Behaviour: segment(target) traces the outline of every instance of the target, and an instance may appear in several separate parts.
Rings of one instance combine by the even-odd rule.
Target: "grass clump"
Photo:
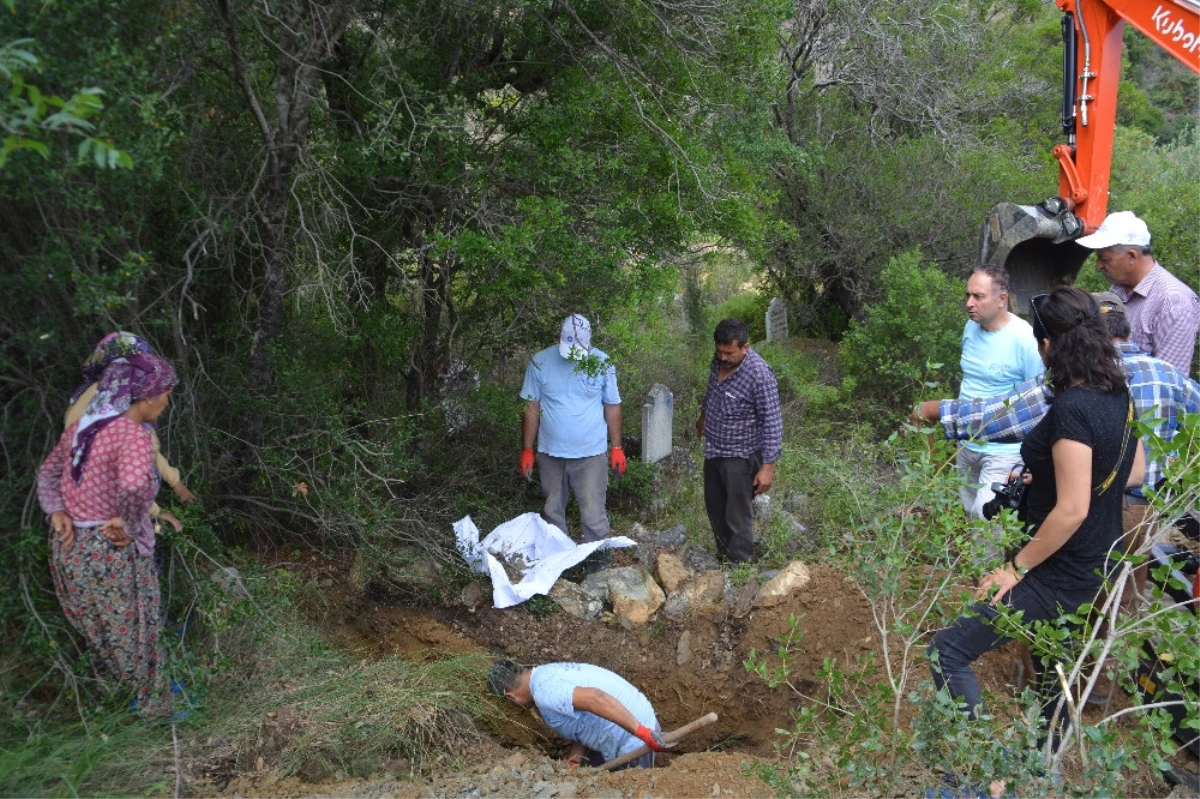
[[[475,724],[495,711],[482,690],[487,663],[483,656],[461,656],[414,662],[395,655],[367,662],[329,645],[318,633],[319,618],[327,611],[327,592],[295,573],[240,562],[238,572],[205,561],[208,556],[184,541],[177,541],[163,568],[175,590],[189,595],[169,597],[166,604],[188,622],[182,636],[167,634],[169,673],[183,680],[195,707],[173,727],[166,721],[145,721],[128,714],[124,696],[107,693],[86,675],[86,657],[78,656],[60,615],[39,599],[47,650],[60,655],[38,665],[24,653],[10,653],[0,665],[0,698],[10,710],[0,721],[0,796],[140,795],[172,793],[178,784],[206,780],[221,788],[231,778],[265,768],[278,775],[320,779],[339,769],[352,777],[391,771],[421,772],[434,759],[454,759],[480,737]]]

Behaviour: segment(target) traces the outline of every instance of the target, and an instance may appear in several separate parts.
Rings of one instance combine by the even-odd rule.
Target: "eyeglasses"
[[[1049,337],[1049,331],[1040,316],[1038,309],[1038,301],[1047,298],[1049,294],[1043,292],[1032,297],[1030,301],[1032,310],[1034,314],[1037,325],[1045,335],[1038,338]]]

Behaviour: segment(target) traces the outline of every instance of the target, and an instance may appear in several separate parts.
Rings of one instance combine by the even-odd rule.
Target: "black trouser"
[[[615,771],[621,771],[630,768],[653,768],[655,763],[655,753],[651,751],[623,765],[612,770]],[[606,762],[602,754],[596,750],[588,748],[586,751],[583,765],[594,768],[598,768]]]
[[[985,653],[999,647],[1013,639],[998,632],[994,625],[1000,611],[985,602],[975,602],[971,607],[972,613],[962,615],[948,627],[938,631],[928,649],[931,660],[936,653],[937,663],[932,667],[934,682],[939,688],[946,687],[955,699],[965,706],[968,716],[973,719],[982,708],[981,688],[970,665]],[[1026,625],[1038,621],[1059,619],[1066,612],[1075,612],[1080,605],[1096,600],[1096,589],[1056,590],[1046,587],[1035,577],[1028,576],[1015,585],[1002,601],[1014,611],[1021,611]],[[1052,668],[1044,664],[1035,664],[1039,669],[1036,679],[1037,691],[1043,704],[1043,714],[1049,725],[1062,692],[1061,686]],[[1060,717],[1059,729],[1049,731],[1055,735],[1055,748],[1070,718],[1064,709]]]
[[[761,466],[761,456],[757,453],[743,458],[711,458],[704,461],[704,491],[706,511],[713,529],[718,553],[722,557],[736,563],[752,560],[754,552],[753,480]]]

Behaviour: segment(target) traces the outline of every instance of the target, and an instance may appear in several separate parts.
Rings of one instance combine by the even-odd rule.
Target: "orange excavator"
[[[1062,12],[1063,60],[1063,131],[1068,141],[1052,150],[1059,166],[1059,195],[1032,206],[1004,203],[992,207],[981,229],[980,262],[1005,265],[1010,274],[1010,295],[1019,313],[1025,311],[1033,294],[1073,282],[1091,251],[1075,243],[1076,238],[1094,232],[1106,216],[1124,28],[1127,21],[1195,72],[1200,73],[1200,3],[1195,0],[1055,0]]]

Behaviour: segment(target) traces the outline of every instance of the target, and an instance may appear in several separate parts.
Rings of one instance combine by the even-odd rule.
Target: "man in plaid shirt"
[[[1154,420],[1153,433],[1166,442],[1173,440],[1180,427],[1182,415],[1200,413],[1200,386],[1168,362],[1148,355],[1129,339],[1130,327],[1122,301],[1112,292],[1101,292],[1093,295],[1122,361],[1137,416]],[[1040,377],[1022,383],[1011,396],[977,399],[969,401],[947,400],[923,402],[918,412],[923,419],[941,422],[947,438],[958,440],[1022,441],[1047,411],[1049,391]],[[1146,443],[1146,472],[1144,484],[1126,490],[1123,529],[1128,538],[1127,551],[1136,552],[1140,548],[1145,519],[1149,506],[1144,489],[1155,487],[1161,478],[1164,464],[1153,458]],[[1145,581],[1145,565],[1135,571],[1135,581],[1139,592]]]
[[[749,332],[746,324],[734,319],[725,319],[718,324],[714,333],[715,352],[697,426],[698,433],[703,436],[705,505],[720,556],[736,563],[753,559],[754,531],[753,496],[769,490],[774,481],[774,465],[782,451],[782,419],[776,379],[769,365],[749,347]]]

